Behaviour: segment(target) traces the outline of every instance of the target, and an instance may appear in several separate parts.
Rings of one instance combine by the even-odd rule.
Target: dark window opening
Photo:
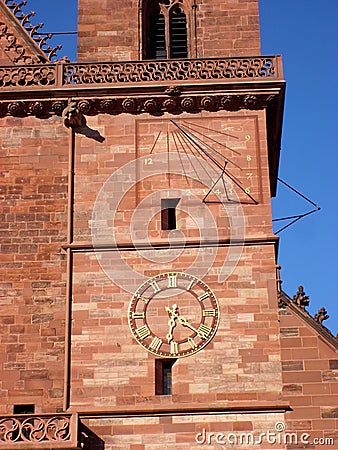
[[[188,58],[187,39],[187,29],[186,16],[179,6],[177,6],[170,11],[169,23],[170,25],[170,58]]]
[[[167,359],[165,360],[155,360],[155,395],[172,395],[172,368],[177,359]]]
[[[35,405],[33,404],[23,404],[19,405],[14,405],[13,410],[13,414],[34,414],[35,410]]]
[[[162,199],[161,202],[161,226],[162,230],[171,230],[176,229],[176,211],[177,203],[178,205],[180,199]]]
[[[167,57],[166,45],[165,36],[165,20],[164,16],[160,12],[158,6],[153,13],[150,18],[149,37],[150,41],[149,52],[149,58],[154,59],[159,59]]]
[[[149,0],[146,4],[143,15],[143,57],[146,59],[159,59],[172,58],[179,59],[188,57],[188,23],[184,8],[177,2],[171,2],[164,0]]]

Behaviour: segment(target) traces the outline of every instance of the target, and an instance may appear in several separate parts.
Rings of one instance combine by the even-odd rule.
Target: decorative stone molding
[[[178,99],[166,96],[123,97],[87,98],[79,98],[77,101],[77,107],[78,111],[85,115],[110,114],[119,114],[123,113],[138,114],[147,113],[160,115],[166,112],[178,114],[184,111],[192,111],[196,112],[206,110],[232,110],[249,109],[244,100],[244,95],[231,95],[231,102],[223,102],[224,96],[213,95],[209,96],[200,95],[186,96],[182,95]],[[67,100],[52,100],[43,98],[39,100],[33,101],[29,99],[11,102],[0,102],[0,118],[9,115],[19,117],[24,117],[32,115],[44,118],[54,115],[61,116],[63,111],[67,105]],[[256,110],[265,108],[268,106],[266,93],[258,96],[255,104],[250,109]]]
[[[42,62],[41,58],[34,56],[36,55],[31,55],[27,54],[26,50],[22,44],[18,40],[16,36],[11,32],[6,24],[0,21],[0,40],[4,41],[4,50],[13,64],[21,63],[26,64],[34,64],[34,63],[38,64]]]
[[[194,98],[189,96],[189,97],[182,98],[181,103],[182,110],[187,111],[191,111],[195,109],[195,103]]]
[[[235,79],[239,80],[251,79],[276,79],[280,76],[278,67],[276,57],[241,57],[237,58],[210,59],[189,60],[185,59],[181,60],[126,62],[98,63],[93,64],[89,63],[83,63],[67,64],[65,69],[65,84],[73,83],[76,84],[93,84],[130,83],[152,81],[160,81],[177,80],[182,81],[192,79],[196,80]],[[170,87],[170,95],[177,95],[175,91],[174,87]]]
[[[29,20],[35,15],[34,11],[27,13],[23,12],[21,8],[22,6],[26,6],[27,2],[26,0],[19,2],[12,0],[2,0],[3,3],[14,17],[20,24],[23,30],[42,53],[38,54],[33,51],[32,54],[27,54],[27,49],[22,44],[18,42],[14,29],[10,31],[4,23],[0,23],[0,38],[3,37],[8,41],[5,50],[10,56],[13,63],[36,64],[46,61],[52,61],[56,56],[57,51],[61,49],[61,45],[54,47],[49,46],[47,42],[53,36],[52,32],[46,35],[38,32],[43,27],[43,23],[33,25]]]
[[[185,111],[189,112],[250,109],[255,110],[265,109],[267,120],[270,182],[271,194],[275,195],[276,190],[285,86],[282,69],[282,61],[280,56],[255,57],[219,58],[168,60],[98,63],[68,63],[63,61],[53,64],[0,67],[0,117],[11,114],[12,108],[8,109],[8,103],[20,102],[20,106],[15,106],[15,114],[24,117],[35,112],[36,108],[31,108],[30,104],[33,100],[43,102],[43,112],[39,117],[44,118],[55,114],[60,115],[70,99],[89,100],[91,107],[82,112],[89,115],[104,113],[114,115],[123,113],[138,114],[145,113],[159,115],[166,113],[179,114]]]
[[[49,64],[29,66],[0,67],[0,86],[6,88],[33,86],[40,87],[53,85],[57,87],[70,86],[113,85],[130,85],[145,84],[151,82],[158,82],[165,83],[165,94],[172,96],[181,95],[182,86],[167,86],[168,80],[175,82],[203,82],[219,80],[224,83],[266,81],[275,81],[283,79],[280,57],[274,56],[270,57],[241,58],[207,59],[170,61],[172,60],[160,61],[118,62],[104,63],[72,63],[60,62],[56,64]],[[247,94],[245,102],[251,106],[255,101],[255,97]]]
[[[24,66],[0,67],[0,87],[4,88],[9,87],[23,88],[35,86],[37,87],[50,86],[55,86],[56,82],[56,65],[35,65]]]
[[[165,92],[165,94],[172,96],[177,96],[181,94],[182,90],[177,86],[170,86],[166,88],[164,92]]]
[[[47,415],[39,415],[5,416],[0,416],[0,448],[5,443],[7,449],[23,448],[23,447],[32,449],[41,447],[46,448],[49,443],[50,448],[77,448],[77,437],[78,419],[76,414],[51,414]]]

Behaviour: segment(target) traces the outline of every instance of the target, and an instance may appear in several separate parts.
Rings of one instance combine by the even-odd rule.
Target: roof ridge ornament
[[[42,28],[44,24],[41,22],[34,26],[30,21],[31,17],[35,16],[35,12],[33,11],[26,13],[20,8],[27,5],[27,0],[23,0],[19,2],[12,0],[2,0],[3,4],[7,7],[12,14],[19,22],[22,27],[29,37],[32,38],[35,43],[39,48],[46,56],[46,61],[52,61],[53,58],[56,58],[56,52],[62,48],[61,44],[55,47],[51,47],[47,42],[47,40],[52,38],[53,34],[52,33],[44,34],[46,33],[40,34],[38,30]],[[34,63],[41,63],[41,58],[38,58]],[[24,55],[22,53],[21,57]]]
[[[301,309],[305,310],[305,307],[309,305],[310,301],[309,296],[305,295],[306,294],[302,285],[299,285],[296,293],[293,297],[293,302],[298,305]]]

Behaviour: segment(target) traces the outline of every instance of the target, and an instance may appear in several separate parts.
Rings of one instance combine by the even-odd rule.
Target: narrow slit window
[[[177,359],[167,359],[165,360],[155,360],[155,395],[172,395],[172,368]]]
[[[171,230],[176,229],[176,208],[178,204],[180,199],[162,199],[161,202],[161,226],[162,230]]]

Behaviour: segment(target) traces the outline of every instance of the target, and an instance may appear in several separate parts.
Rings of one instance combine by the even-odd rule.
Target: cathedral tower
[[[4,204],[3,285],[1,358],[0,447],[3,440],[13,449],[17,443],[35,448],[131,449],[194,449],[205,443],[210,448],[242,442],[249,448],[260,448],[268,431],[277,432],[276,424],[284,424],[290,401],[283,400],[276,264],[277,237],[273,234],[270,201],[276,190],[284,96],[284,83],[280,56],[260,56],[258,0],[79,0],[78,62],[52,62],[55,48],[44,52],[43,37],[33,32],[18,5],[6,0],[0,3],[1,30],[0,107]]]

